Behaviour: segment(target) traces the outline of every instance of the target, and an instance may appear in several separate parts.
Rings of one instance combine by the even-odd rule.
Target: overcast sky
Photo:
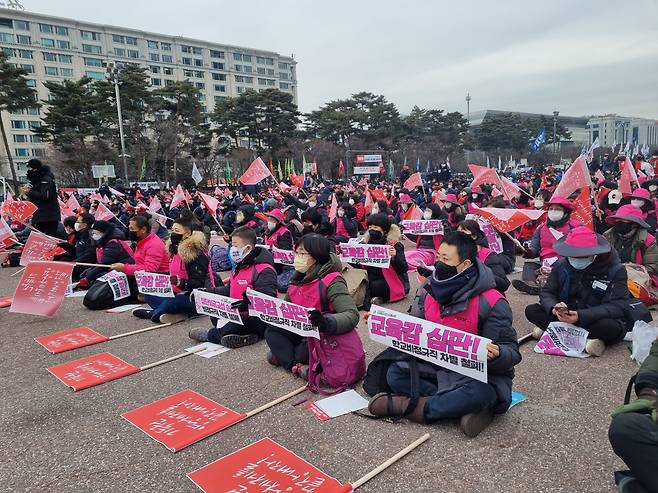
[[[658,119],[658,0],[634,0],[628,3],[615,0],[428,0],[424,1],[360,0],[255,0],[214,1],[210,0],[21,0],[27,10],[90,21],[275,51],[285,55],[293,54],[298,62],[299,102],[301,111],[312,111],[326,102],[364,90],[384,95],[405,114],[414,106],[466,112],[465,94],[471,92],[471,111],[494,109],[550,113],[556,109],[566,116],[612,113]]]

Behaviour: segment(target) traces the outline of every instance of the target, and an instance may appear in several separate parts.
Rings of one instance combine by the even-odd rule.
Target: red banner
[[[245,419],[246,415],[235,412],[191,390],[185,390],[171,396],[122,414],[122,417],[170,450],[176,452]]]
[[[20,265],[26,267],[30,262],[41,261],[49,261],[53,259],[54,255],[65,251],[58,247],[58,241],[43,234],[36,231],[32,231],[29,236],[22,251],[20,261]]]
[[[215,198],[201,192],[197,192],[200,199],[203,203],[206,209],[213,215],[215,215],[219,206],[219,200]]]
[[[225,493],[229,492],[262,493],[266,491],[276,491],[294,493],[312,492],[317,493],[337,493],[343,491],[352,491],[334,478],[326,474],[290,451],[267,437],[188,474],[189,478],[205,493]]]
[[[2,211],[20,222],[26,222],[29,217],[32,216],[38,207],[31,202],[27,201],[13,201],[9,202],[5,201],[2,207]]]
[[[239,179],[240,182],[245,185],[256,185],[261,181],[269,176],[272,176],[270,171],[260,157],[258,157],[251,163],[249,167],[245,172]]]
[[[91,387],[132,374],[139,372],[139,368],[129,364],[110,353],[101,353],[92,356],[48,368],[49,372],[63,383],[77,391]]]
[[[16,238],[14,233],[4,219],[0,218],[0,249],[6,248],[19,241]]]
[[[476,213],[489,221],[498,232],[510,232],[530,221],[538,220],[545,212],[544,210],[520,209],[491,208],[477,208]]]
[[[419,186],[422,187],[423,185],[422,178],[420,172],[416,172],[411,175],[403,184],[403,188],[408,190],[412,190]]]
[[[31,263],[27,266],[15,291],[10,312],[52,317],[62,304],[75,264],[60,262],[46,262],[38,261]]]
[[[94,215],[96,220],[105,221],[109,221],[116,217],[107,207],[104,203],[100,202]]]
[[[0,308],[4,308],[12,305],[13,296],[8,296],[6,297],[1,297],[0,300]]]
[[[101,334],[88,327],[79,327],[62,331],[52,334],[35,338],[35,341],[53,354],[59,353],[111,340],[106,336]]]

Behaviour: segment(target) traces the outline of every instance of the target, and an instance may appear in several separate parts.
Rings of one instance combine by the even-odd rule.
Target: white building
[[[642,146],[647,143],[652,151],[654,146],[658,146],[658,121],[650,119],[634,117],[627,117],[614,114],[609,114],[601,116],[595,116],[590,118],[587,125],[589,136],[589,142],[591,143],[598,137],[599,143],[602,147],[610,147],[614,144],[625,144],[628,142]]]
[[[291,93],[297,103],[297,87],[296,60],[268,51],[220,44],[199,40],[153,33],[128,28],[96,24],[16,10],[0,8],[0,47],[8,56],[10,61],[24,68],[28,73],[29,84],[36,89],[40,100],[48,100],[48,91],[43,84],[48,81],[79,80],[83,75],[97,80],[106,77],[105,64],[137,64],[148,69],[153,88],[171,85],[174,81],[189,80],[202,92],[201,102],[207,112],[213,111],[215,101],[236,96],[249,89],[256,90],[274,88]],[[7,130],[10,150],[21,175],[25,174],[25,164],[29,158],[44,155],[46,146],[29,129],[40,125],[41,110],[35,108],[18,114],[2,113],[1,117]],[[0,145],[0,175],[8,176],[9,170],[4,145]]]

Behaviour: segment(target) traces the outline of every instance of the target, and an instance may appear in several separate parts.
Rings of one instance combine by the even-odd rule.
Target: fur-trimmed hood
[[[193,262],[201,255],[207,253],[207,248],[208,246],[206,238],[203,232],[199,231],[193,231],[191,236],[181,241],[178,247],[178,253],[185,264],[189,264]],[[171,241],[168,239],[166,243],[167,250],[171,252]]]
[[[390,229],[386,237],[386,244],[395,244],[401,241],[402,236],[402,232],[397,224],[391,224]],[[363,243],[369,243],[369,233],[367,230],[363,237]]]

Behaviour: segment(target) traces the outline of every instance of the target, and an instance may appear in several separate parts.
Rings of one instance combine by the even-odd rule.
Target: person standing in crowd
[[[57,189],[54,176],[49,166],[43,165],[41,161],[37,159],[30,159],[27,164],[27,175],[28,185],[21,187],[21,193],[26,199],[34,204],[37,208],[31,219],[33,227],[39,231],[47,235],[52,236],[56,235],[61,216],[57,193]]]

